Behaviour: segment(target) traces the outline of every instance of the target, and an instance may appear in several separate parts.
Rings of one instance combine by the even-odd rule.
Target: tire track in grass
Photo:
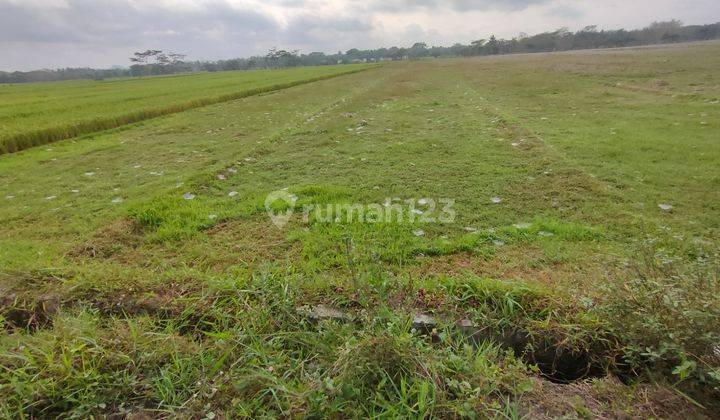
[[[384,91],[383,85],[390,79],[400,77],[407,73],[407,69],[403,69],[399,72],[391,70],[367,83],[355,87],[340,97],[334,98],[327,103],[319,106],[312,110],[304,113],[300,118],[288,123],[276,130],[265,134],[260,137],[267,141],[267,145],[260,146],[240,153],[231,160],[225,160],[220,164],[216,164],[206,170],[186,179],[184,183],[188,191],[193,191],[191,202],[179,201],[192,207],[205,199],[209,200],[208,207],[222,205],[215,200],[219,192],[217,182],[219,174],[222,181],[241,176],[235,168],[248,162],[258,163],[262,157],[270,155],[282,149],[289,140],[282,140],[307,131],[308,126],[318,122],[318,120],[336,118],[341,114],[340,109],[356,102],[372,101],[368,92]],[[177,199],[177,192],[174,188],[159,194],[134,209],[135,214],[132,218],[147,211],[154,212],[154,207],[166,205],[172,208],[163,215],[172,218],[174,214],[183,212],[183,205],[177,206],[168,203],[175,203]],[[258,209],[250,210],[249,215],[246,208],[242,210],[236,209],[222,217],[214,217],[212,221],[203,220],[202,224],[190,230],[204,230],[223,222],[243,218],[255,213]],[[151,227],[147,233],[153,234],[159,227]],[[259,176],[252,171],[248,173],[255,179]],[[226,190],[220,194],[225,198]],[[227,170],[232,167],[232,171]]]
[[[370,88],[385,79],[385,73],[377,72],[369,74],[359,74],[253,97],[153,120],[144,127],[134,126],[122,133],[102,134],[92,141],[62,142],[52,153],[36,148],[22,153],[5,156],[0,163],[5,172],[0,177],[0,212],[9,226],[0,237],[0,244],[25,243],[30,248],[6,247],[0,254],[0,260],[5,257],[18,261],[22,255],[31,255],[33,248],[42,249],[46,255],[56,255],[73,246],[72,236],[78,235],[80,240],[113,220],[126,215],[125,207],[170,191],[184,183],[188,188],[198,182],[208,182],[216,177],[216,172],[252,156],[283,132],[305,129],[306,120],[326,111],[334,105],[362,95]],[[195,150],[205,150],[204,156],[182,163]],[[122,195],[124,203],[111,204],[111,198]],[[228,130],[205,134],[206,130],[214,127]],[[193,127],[192,131],[174,130],[188,125]],[[57,240],[49,241],[40,239],[51,235]],[[52,200],[44,199],[50,195],[58,196]],[[78,189],[80,193],[71,193],[69,189]],[[243,137],[231,134],[240,131]],[[92,177],[83,173],[93,171]]]
[[[613,185],[599,179],[582,167],[582,165],[549,143],[534,131],[498,107],[499,103],[494,103],[479,93],[465,73],[466,82],[465,87],[484,102],[480,112],[492,119],[498,127],[499,132],[508,137],[508,146],[527,156],[527,164],[533,166],[539,176],[532,181],[546,187],[554,187],[547,192],[559,191],[571,198],[582,199],[582,202],[563,203],[553,200],[551,205],[562,208],[562,204],[572,205],[578,216],[604,226],[613,227],[615,232],[620,234],[617,239],[621,238],[629,225],[640,224],[648,226],[654,221],[646,216],[626,207],[632,202]],[[591,206],[589,212],[584,206]],[[563,187],[558,189],[557,184]]]

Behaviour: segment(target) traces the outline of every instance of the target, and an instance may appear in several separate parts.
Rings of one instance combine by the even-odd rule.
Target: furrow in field
[[[213,96],[181,101],[165,105],[109,116],[99,116],[70,124],[23,132],[0,137],[0,154],[12,153],[36,146],[122,126],[161,116],[209,105],[285,89],[292,87],[367,70],[367,68],[342,71],[332,74],[307,78],[299,80],[256,87],[251,87],[238,91]]]
[[[682,237],[675,232],[689,232],[700,241],[710,239],[718,228],[717,209],[718,189],[707,189],[698,180],[717,181],[712,163],[718,156],[712,121],[717,112],[717,105],[703,96],[658,95],[652,92],[619,90],[600,70],[602,65],[579,67],[575,61],[555,57],[533,64],[519,60],[512,61],[470,60],[457,65],[471,85],[482,93],[488,104],[483,107],[522,131],[524,136],[542,140],[544,146],[567,165],[582,173],[613,197],[611,201],[592,210],[629,239],[628,230],[644,236]],[[651,85],[661,78],[668,80],[668,89],[681,90],[687,82],[674,75],[668,76],[660,69],[649,69],[639,81],[637,76],[622,78],[613,72],[613,79]],[[651,63],[664,60],[683,63],[684,55],[657,56],[648,54],[644,59]],[[612,65],[622,68],[633,65],[634,56],[619,56]],[[708,93],[712,91],[710,78],[698,88]]]

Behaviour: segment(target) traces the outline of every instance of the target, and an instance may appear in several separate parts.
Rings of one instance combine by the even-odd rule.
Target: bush
[[[660,252],[645,252],[638,263],[628,265],[630,275],[628,280],[621,283],[610,283],[604,290],[611,298],[604,304],[599,306],[600,316],[608,320],[613,333],[622,343],[622,360],[629,369],[654,371],[676,378],[681,382],[700,385],[704,390],[720,391],[720,289],[718,274],[720,270],[720,259],[717,254],[702,254],[692,262]]]

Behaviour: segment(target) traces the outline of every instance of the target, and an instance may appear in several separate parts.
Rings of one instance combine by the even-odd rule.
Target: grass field
[[[480,417],[521,418],[714,417],[720,400],[720,257],[718,253],[720,223],[720,43],[681,47],[394,63],[366,71],[176,113],[129,126],[0,157],[0,404],[0,413],[6,417],[86,416],[191,417]],[[374,222],[350,217],[336,204],[374,205],[375,212],[391,199],[415,220]],[[265,198],[277,190],[297,200],[295,212],[281,230],[266,215]],[[454,221],[426,223],[422,219],[442,213],[450,198]],[[304,204],[327,210],[304,219],[299,210]],[[275,202],[276,213],[288,208]]]
[[[313,68],[298,68],[274,71],[225,72],[210,74],[192,74],[186,75],[98,81],[76,81],[30,84],[0,85],[0,153],[9,153],[35,146],[124,125],[167,114],[278,89],[360,70],[369,66],[363,65],[331,66]]]

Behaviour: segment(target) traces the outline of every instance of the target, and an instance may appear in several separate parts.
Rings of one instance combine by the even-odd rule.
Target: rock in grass
[[[422,332],[427,332],[431,331],[437,327],[438,323],[436,319],[430,315],[426,314],[416,314],[413,318],[412,328],[417,331]]]
[[[493,245],[498,247],[506,245],[505,244],[505,242],[500,240],[493,240]]]
[[[111,202],[115,204],[120,203],[124,200],[123,199],[119,197],[115,198],[111,201]]]
[[[350,320],[350,317],[345,313],[339,310],[323,305],[318,305],[310,307],[301,307],[296,309],[298,313],[312,322],[319,322],[327,320],[342,322],[346,322]]]
[[[499,197],[492,197],[491,200],[492,203],[496,204],[500,204],[502,201],[503,200]]]
[[[457,322],[457,327],[462,328],[473,328],[477,327],[468,319],[466,318]]]
[[[414,231],[413,234],[418,237],[421,237],[425,235],[425,233],[424,231],[419,229]]]
[[[460,332],[467,339],[472,343],[478,344],[484,341],[490,340],[494,340],[496,341],[498,337],[492,334],[487,328],[483,328],[469,320],[470,319],[465,318],[457,322],[455,325],[456,330]]]
[[[184,199],[187,200],[192,200],[196,198],[196,196],[194,194],[190,193],[185,193],[183,196]]]
[[[667,212],[672,210],[673,208],[673,206],[669,204],[661,203],[662,204],[658,204],[658,206],[662,211],[666,211]]]
[[[236,191],[232,191],[228,193],[229,198],[230,197],[234,197],[238,195],[238,192]]]

